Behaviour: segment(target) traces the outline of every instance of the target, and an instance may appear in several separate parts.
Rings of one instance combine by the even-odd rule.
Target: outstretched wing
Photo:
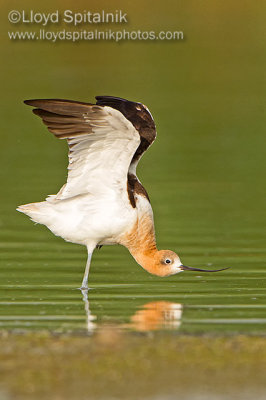
[[[130,164],[141,142],[140,136],[134,125],[118,110],[109,106],[99,105],[56,99],[49,99],[45,100],[28,100],[24,102],[31,106],[36,107],[33,111],[36,115],[40,116],[50,132],[60,139],[67,138],[69,146],[69,155],[68,176],[66,184],[57,196],[58,199],[63,199],[85,193],[89,192],[98,193],[107,191],[110,189],[121,192],[127,190],[127,177]]]
[[[111,107],[121,112],[125,116],[128,121],[130,121],[138,132],[141,140],[139,145],[133,157],[129,168],[129,172],[134,175],[136,175],[136,168],[139,161],[143,154],[154,141],[156,137],[156,127],[153,119],[151,114],[146,106],[140,103],[129,101],[125,99],[117,97],[109,96],[96,96],[97,104],[98,105]]]
[[[143,154],[154,141],[156,137],[156,129],[154,121],[151,114],[145,105],[120,98],[111,96],[96,96],[97,105],[108,106],[120,111],[133,125],[140,135],[140,143],[131,161],[128,172],[128,179],[127,186],[128,196],[132,207],[136,208],[136,195],[144,196],[149,202],[149,196],[145,189],[137,177],[136,172],[136,168],[139,161]]]

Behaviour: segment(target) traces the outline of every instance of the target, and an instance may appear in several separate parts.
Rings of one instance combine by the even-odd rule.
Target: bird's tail
[[[23,205],[18,206],[16,210],[25,214],[29,216],[34,222],[39,223],[44,223],[47,207],[46,203],[44,200],[43,202],[31,203]]]

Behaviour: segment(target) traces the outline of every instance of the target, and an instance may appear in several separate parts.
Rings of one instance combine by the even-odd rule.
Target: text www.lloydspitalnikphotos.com
[[[62,41],[72,41],[70,42],[102,40],[119,42],[126,40],[141,40],[145,41],[149,40],[153,41],[160,40],[173,41],[184,40],[184,34],[182,30],[167,30],[161,31],[133,29],[134,30],[120,29],[103,29],[103,25],[114,24],[124,25],[128,23],[128,14],[119,9],[113,12],[107,12],[103,10],[96,12],[84,11],[75,13],[71,10],[67,10],[60,12],[57,10],[49,13],[35,12],[33,10],[27,11],[12,10],[8,14],[8,19],[11,24],[21,25],[28,27],[33,27],[36,29],[26,30],[16,30],[8,31],[8,36],[10,40],[19,41],[49,41],[53,42]],[[58,29],[54,30],[50,27],[58,27],[64,24],[70,29]],[[86,27],[92,27],[93,25],[94,29],[87,30]],[[101,29],[96,28],[97,25],[101,26]],[[37,31],[36,26],[40,28]]]

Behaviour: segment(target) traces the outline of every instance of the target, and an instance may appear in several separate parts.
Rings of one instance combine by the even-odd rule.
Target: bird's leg
[[[88,256],[86,266],[84,275],[81,288],[79,289],[84,290],[88,290],[88,278],[90,266],[92,256],[93,252],[94,251],[90,249],[92,248],[87,247],[88,252]]]

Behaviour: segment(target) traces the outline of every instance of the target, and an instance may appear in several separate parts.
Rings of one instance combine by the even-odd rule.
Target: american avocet
[[[85,245],[89,253],[81,289],[86,289],[88,285],[88,277],[92,254],[95,248],[104,245],[120,244],[128,248],[137,263],[150,273],[162,277],[172,275],[185,270],[213,272],[222,270],[205,270],[184,266],[175,252],[168,250],[157,250],[152,209],[147,193],[136,175],[136,167],[142,155],[154,141],[156,137],[155,123],[147,107],[140,103],[110,96],[96,96],[96,104],[56,99],[30,100],[24,102],[36,108],[32,111],[41,118],[50,131],[58,138],[67,139],[69,147],[69,161],[67,182],[56,195],[50,195],[42,202],[20,205],[17,210],[26,214],[35,222],[46,225],[54,234],[70,242]]]

